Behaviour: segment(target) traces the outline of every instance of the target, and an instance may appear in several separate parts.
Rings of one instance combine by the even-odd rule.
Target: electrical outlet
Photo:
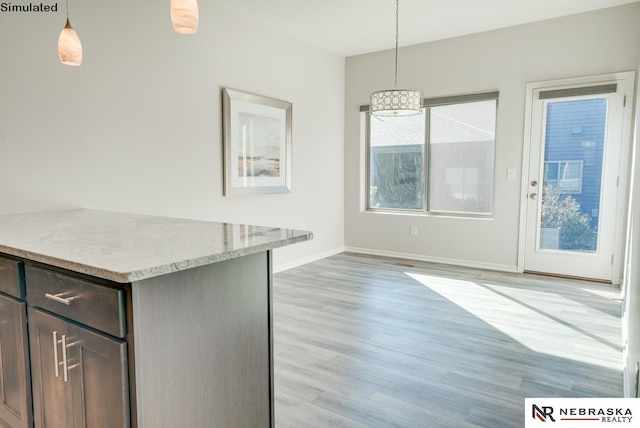
[[[418,236],[418,229],[417,225],[411,225],[410,228],[410,235],[413,236]]]

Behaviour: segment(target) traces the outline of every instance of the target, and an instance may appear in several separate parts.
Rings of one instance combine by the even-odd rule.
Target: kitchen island
[[[4,376],[0,390],[10,391],[0,410],[0,421],[11,427],[49,427],[96,427],[199,428],[274,427],[272,299],[272,249],[313,238],[310,232],[294,230],[108,212],[85,209],[0,216],[0,323],[5,320],[12,328],[0,330],[0,347],[16,350],[2,355],[2,367],[12,369],[18,376]]]

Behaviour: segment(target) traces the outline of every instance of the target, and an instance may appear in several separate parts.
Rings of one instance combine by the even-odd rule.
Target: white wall
[[[345,240],[348,248],[364,249],[371,252],[403,254],[425,259],[515,271],[517,264],[518,237],[525,97],[525,84],[529,82],[637,69],[640,46],[640,2],[635,4],[403,48],[399,55],[399,86],[423,90],[425,97],[435,97],[495,90],[500,90],[495,166],[494,218],[489,220],[397,215],[362,212],[358,197],[364,188],[361,160],[362,153],[358,107],[369,103],[368,96],[371,91],[385,89],[393,84],[393,50],[347,58],[346,68],[345,191]],[[507,168],[516,168],[517,180],[507,180]],[[411,224],[418,225],[419,237],[411,237],[409,232]]]
[[[344,107],[344,58],[324,52],[217,8],[205,1],[200,2],[200,31],[194,36],[177,35],[171,27],[168,2],[115,0],[109,1],[69,2],[71,21],[80,35],[84,48],[84,63],[79,69],[60,64],[56,48],[58,35],[65,22],[64,1],[58,14],[0,13],[0,214],[77,207],[306,229],[315,233],[314,241],[276,250],[276,265],[286,265],[341,249],[344,244],[344,180],[343,173]],[[221,87],[229,87],[293,102],[293,194],[222,197]]]
[[[632,163],[631,186],[630,192],[631,198],[629,212],[627,241],[626,268],[622,287],[624,300],[623,307],[623,321],[622,325],[623,333],[624,376],[625,386],[625,397],[635,397],[635,385],[636,363],[640,361],[640,146],[640,85],[638,85],[636,96],[636,113]]]

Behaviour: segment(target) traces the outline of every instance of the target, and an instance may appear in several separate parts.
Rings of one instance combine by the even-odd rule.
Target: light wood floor
[[[522,427],[524,423],[524,397],[622,397],[622,362],[619,289],[613,286],[529,275],[508,274],[347,253],[338,255],[275,275],[274,300],[276,424],[278,428],[333,427]]]

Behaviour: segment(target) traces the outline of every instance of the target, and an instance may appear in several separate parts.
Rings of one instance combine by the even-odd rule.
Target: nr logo
[[[542,422],[547,422],[548,418],[551,422],[555,422],[553,415],[554,409],[550,406],[546,406],[538,407],[535,403],[532,406],[532,418],[540,420]]]

